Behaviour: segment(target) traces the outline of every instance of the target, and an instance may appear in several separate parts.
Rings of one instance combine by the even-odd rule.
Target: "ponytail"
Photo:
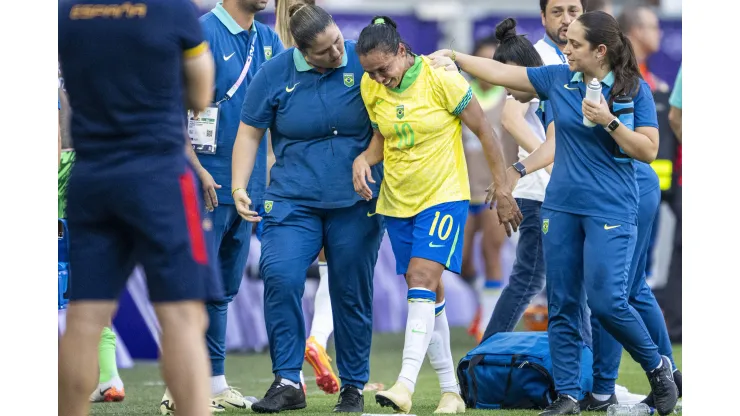
[[[606,57],[613,73],[615,79],[610,96],[615,97],[624,95],[634,96],[639,90],[641,75],[631,42],[620,29],[616,20],[610,15],[601,11],[593,11],[579,16],[578,21],[585,27],[585,39],[595,48],[599,45],[605,45],[607,49]]]
[[[642,78],[631,41],[620,31],[619,34],[621,44],[611,57],[608,51],[607,53],[615,78],[614,84],[612,88],[611,96],[615,97],[625,95],[634,96],[639,90],[639,80]]]

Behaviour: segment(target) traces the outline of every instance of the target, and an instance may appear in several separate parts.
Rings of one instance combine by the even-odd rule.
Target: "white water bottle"
[[[610,405],[607,411],[607,416],[650,416],[651,412],[650,408],[644,403],[636,403],[638,404],[628,405],[620,404]]]
[[[587,85],[586,92],[585,100],[588,100],[596,104],[600,103],[602,87],[600,82],[594,77],[591,82]],[[585,115],[583,117],[583,124],[588,127],[592,127],[596,126],[596,124],[587,119]]]

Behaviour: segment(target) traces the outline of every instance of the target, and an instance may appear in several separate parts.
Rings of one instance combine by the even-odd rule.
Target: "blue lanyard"
[[[545,35],[544,38],[545,43],[546,43],[552,47],[556,52],[558,56],[561,60],[563,64],[567,63],[567,60],[565,56],[562,52],[554,42],[548,35]]]

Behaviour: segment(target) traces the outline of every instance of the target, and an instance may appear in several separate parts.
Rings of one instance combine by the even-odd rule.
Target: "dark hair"
[[[491,46],[498,47],[499,43],[500,43],[493,33],[487,36],[476,41],[473,48],[472,54],[477,56],[480,50],[487,46]]]
[[[512,62],[519,66],[528,67],[538,67],[544,65],[542,59],[530,41],[526,39],[526,35],[518,35],[516,31],[516,20],[512,18],[508,18],[497,24],[495,35],[500,43],[493,57],[494,60],[504,63]]]
[[[401,37],[397,30],[397,24],[389,16],[374,16],[371,23],[362,30],[356,44],[355,48],[357,55],[365,55],[377,49],[382,52],[394,55],[398,53],[400,44],[405,46],[408,54],[411,54],[411,48]]]
[[[607,47],[607,58],[615,77],[615,81],[610,94],[613,97],[636,94],[639,89],[641,75],[631,42],[620,29],[616,20],[610,15],[602,11],[596,11],[583,14],[577,19],[585,28],[585,39],[595,48],[602,44]]]
[[[630,33],[633,28],[642,24],[642,20],[640,14],[640,10],[646,10],[650,12],[650,13],[654,13],[652,9],[644,5],[635,6],[633,5],[627,7],[623,9],[622,13],[618,17],[617,21],[622,32],[626,33]]]
[[[298,3],[291,6],[288,13],[290,17],[289,25],[290,31],[296,46],[300,50],[305,50],[311,47],[312,43],[321,32],[334,23],[332,16],[320,7],[312,4]]]
[[[544,14],[546,12],[546,8],[549,2],[549,0],[540,0],[540,4],[541,12]],[[583,10],[585,11],[589,2],[589,0],[580,0],[582,7]]]

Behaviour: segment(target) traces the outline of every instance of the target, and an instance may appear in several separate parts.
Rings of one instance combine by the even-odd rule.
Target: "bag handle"
[[[480,364],[483,361],[484,355],[476,355],[470,360],[467,371],[471,381],[471,402],[468,407],[475,407],[475,403],[477,403],[477,396],[478,385],[474,370],[476,366]]]
[[[529,367],[540,373],[544,377],[547,379],[548,385],[548,390],[544,393],[543,398],[545,402],[550,403],[554,401],[557,397],[557,393],[555,387],[554,379],[553,378],[546,368],[538,364],[529,362],[530,361],[525,361],[518,367],[520,368]]]

